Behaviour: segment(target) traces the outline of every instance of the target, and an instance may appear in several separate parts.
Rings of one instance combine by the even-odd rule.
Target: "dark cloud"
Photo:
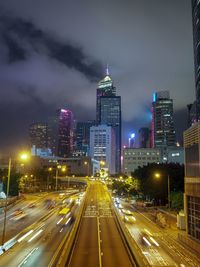
[[[111,75],[118,93],[122,97],[123,143],[128,141],[128,134],[150,124],[150,116],[152,96],[154,91],[169,90],[174,103],[175,119],[178,139],[181,138],[187,119],[185,108],[187,104],[193,102],[195,96],[193,55],[192,32],[191,3],[187,0],[175,0],[171,1],[161,0],[127,0],[121,1],[111,0],[107,1],[81,0],[29,0],[0,0],[1,5],[0,14],[0,125],[5,126],[0,133],[0,148],[7,147],[4,143],[10,140],[14,143],[20,143],[20,131],[23,138],[31,121],[44,120],[59,107],[71,108],[77,120],[95,119],[95,98],[97,83],[103,76],[102,67],[109,63]],[[16,130],[16,139],[12,135]]]
[[[11,63],[27,59],[27,54],[31,53],[30,49],[37,53],[46,53],[51,58],[62,63],[68,67],[73,68],[78,71],[84,74],[88,79],[92,81],[96,81],[101,78],[103,73],[101,64],[98,62],[93,60],[83,53],[82,47],[77,47],[70,44],[63,43],[56,40],[49,34],[39,29],[32,23],[22,19],[18,18],[14,18],[2,16],[0,18],[2,41],[3,39],[8,49],[8,59],[9,63]]]

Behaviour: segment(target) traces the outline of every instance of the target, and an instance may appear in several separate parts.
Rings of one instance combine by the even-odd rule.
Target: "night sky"
[[[0,0],[0,133],[0,153],[17,149],[27,143],[28,127],[30,123],[39,121],[45,122],[48,116],[54,115],[57,108],[68,108],[72,110],[76,120],[95,119],[96,93],[97,83],[104,75],[107,62],[109,65],[110,73],[119,94],[122,98],[123,144],[128,140],[128,134],[132,131],[137,132],[140,127],[149,126],[151,121],[151,104],[153,91],[169,90],[174,102],[175,118],[178,141],[180,140],[187,121],[186,104],[193,102],[195,96],[191,7],[191,0],[100,0],[58,0]]]

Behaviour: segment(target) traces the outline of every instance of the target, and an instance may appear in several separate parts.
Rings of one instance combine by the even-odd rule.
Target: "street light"
[[[2,247],[3,247],[5,240],[6,228],[7,214],[8,198],[10,185],[10,181],[11,167],[12,162],[11,158],[9,158],[8,165],[8,173],[7,186],[6,195],[4,211],[4,221],[3,225],[2,242]],[[20,155],[20,159],[24,161],[26,161],[28,158],[28,154],[26,153],[21,153]]]
[[[66,166],[57,165],[56,170],[56,186],[55,190],[57,191],[58,181],[58,174],[59,168],[62,172],[66,172],[67,169]]]
[[[89,176],[89,163],[86,161],[84,161],[84,165],[87,166],[87,176]]]
[[[171,201],[170,190],[170,178],[168,173],[167,178],[167,182],[168,196],[168,206],[169,210],[170,208],[171,204],[170,206]],[[155,178],[160,178],[161,177],[160,173],[156,173],[154,174]]]

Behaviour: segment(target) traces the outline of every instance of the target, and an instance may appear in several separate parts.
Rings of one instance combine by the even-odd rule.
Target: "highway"
[[[59,206],[53,208],[48,215],[38,222],[31,225],[22,233],[16,238],[16,244],[6,252],[0,256],[0,266],[12,267],[29,266],[45,266],[53,266],[55,260],[54,255],[59,251],[61,242],[68,234],[73,224],[79,205],[78,203],[73,206],[72,212],[64,216],[59,215],[58,212],[60,210]],[[78,197],[76,194],[76,199]]]
[[[114,267],[118,266],[129,267],[133,266],[127,252],[116,225],[115,218],[111,206],[111,201],[108,192],[106,188],[102,183],[98,182],[91,182],[87,195],[85,209],[82,219],[78,235],[74,245],[70,259],[66,266],[71,267],[80,267],[84,266],[91,267],[97,266],[102,267]]]
[[[19,202],[13,207],[8,210],[7,215],[6,230],[5,243],[8,239],[9,240],[15,236],[21,231],[22,231],[27,227],[33,223],[37,221],[50,211],[47,209],[47,205],[48,201],[51,201],[57,203],[61,202],[61,199],[59,199],[59,193],[53,192],[48,194],[44,194],[40,196],[33,196],[28,199],[22,200]],[[4,218],[4,214],[3,212],[0,216],[0,240],[2,239],[3,225]],[[20,213],[19,216],[15,216],[15,213],[18,211],[22,212],[21,219],[20,217]],[[68,194],[67,192],[66,190],[66,194]],[[71,194],[70,192],[69,190],[69,194]]]

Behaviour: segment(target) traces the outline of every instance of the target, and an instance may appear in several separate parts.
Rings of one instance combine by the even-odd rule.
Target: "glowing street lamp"
[[[20,154],[20,160],[25,161],[27,161],[29,158],[29,154],[28,153],[24,153],[24,152]]]
[[[168,193],[168,207],[170,210],[170,204],[171,200],[170,193],[170,178],[168,173],[167,177],[167,181]],[[159,179],[161,176],[161,174],[160,173],[156,173],[154,174],[155,178]]]
[[[66,166],[57,165],[56,170],[56,186],[55,190],[57,191],[58,181],[58,174],[59,168],[62,172],[66,172],[67,168],[66,170]]]
[[[89,176],[89,165],[88,161],[84,161],[84,164],[87,168],[87,176]]]

